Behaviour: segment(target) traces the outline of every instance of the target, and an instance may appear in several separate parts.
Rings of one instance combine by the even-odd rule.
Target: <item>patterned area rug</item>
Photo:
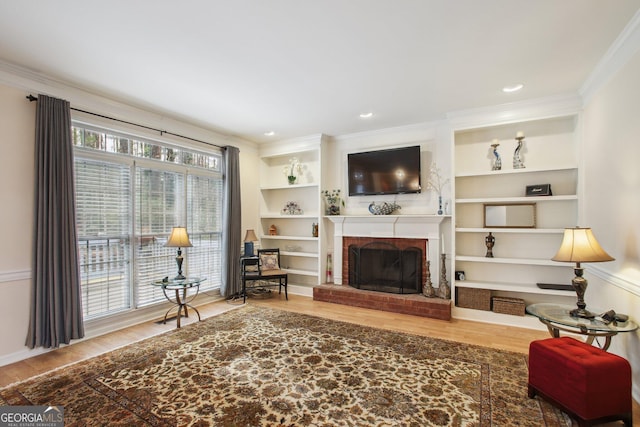
[[[0,390],[0,405],[64,405],[66,426],[99,425],[243,426],[568,426],[563,414],[539,400],[527,398],[527,368],[525,355],[383,330],[266,308],[246,306],[23,382]]]

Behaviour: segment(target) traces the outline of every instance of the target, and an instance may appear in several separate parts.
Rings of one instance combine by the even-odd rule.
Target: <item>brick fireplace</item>
[[[440,223],[448,217],[429,215],[402,215],[368,216],[332,216],[326,217],[334,223],[334,285],[317,285],[313,291],[314,300],[324,301],[348,305],[449,320],[451,316],[451,301],[426,297],[420,293],[404,294],[358,289],[349,286],[349,245],[365,245],[371,242],[380,242],[402,248],[419,248],[424,251],[420,263],[420,281],[423,286],[426,279],[426,263],[430,260],[431,279],[434,287],[438,286],[440,255],[445,249]]]

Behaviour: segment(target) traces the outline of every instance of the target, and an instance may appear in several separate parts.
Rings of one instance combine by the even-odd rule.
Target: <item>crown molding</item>
[[[323,142],[327,141],[329,138],[328,136],[320,133],[306,136],[277,141],[266,144],[259,145],[259,155],[262,157],[270,157],[279,156],[317,149],[321,146]]]
[[[491,106],[453,112],[446,114],[453,131],[482,127],[494,126],[526,121],[575,115],[582,111],[582,98],[576,94],[565,94]]]
[[[385,139],[391,137],[396,139],[398,135],[403,135],[407,139],[431,139],[435,138],[438,128],[442,125],[443,121],[431,121],[407,125],[373,130],[341,135],[333,137],[333,140],[338,143],[348,143],[353,141]]]
[[[595,93],[607,83],[640,49],[640,11],[639,9],[608,50],[585,81],[579,91],[586,105],[589,102]]]
[[[137,123],[141,125],[164,130],[170,132],[185,135],[195,139],[210,141],[214,144],[222,146],[231,144],[252,147],[257,146],[254,142],[246,140],[237,136],[225,134],[217,130],[209,128],[155,111],[122,102],[103,95],[94,93],[73,84],[43,75],[35,71],[4,61],[0,60],[0,83],[23,90],[28,93],[42,94],[67,100],[75,108],[85,110],[114,118]],[[136,132],[149,136],[148,132],[138,128]]]

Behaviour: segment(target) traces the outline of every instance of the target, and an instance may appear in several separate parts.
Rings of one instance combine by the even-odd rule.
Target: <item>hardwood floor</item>
[[[374,327],[484,346],[514,352],[527,353],[529,344],[532,340],[548,338],[547,332],[524,329],[455,319],[446,321],[315,301],[308,297],[289,295],[289,301],[285,300],[283,295],[275,294],[272,298],[262,299],[248,299],[248,304],[275,308]],[[77,362],[175,328],[175,319],[164,324],[154,322],[148,322],[98,337],[85,340],[63,348],[0,368],[0,387],[73,363]],[[197,307],[203,318],[214,316],[243,305],[239,303],[221,301]],[[634,419],[640,422],[640,405],[634,401]],[[193,316],[187,319],[182,319],[182,326],[195,321]],[[606,426],[622,425],[615,423],[611,423]]]

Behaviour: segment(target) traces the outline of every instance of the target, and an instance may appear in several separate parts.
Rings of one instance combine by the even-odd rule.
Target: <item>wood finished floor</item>
[[[287,302],[282,295],[275,294],[272,298],[262,299],[249,299],[247,303],[251,305],[272,307],[285,310],[390,330],[415,334],[522,353],[527,353],[529,344],[532,340],[548,338],[547,332],[454,319],[450,321],[445,321],[315,301],[308,297],[290,295]],[[175,328],[175,320],[164,325],[155,321],[148,322],[90,339],[12,364],[0,367],[0,387],[86,359]],[[242,305],[220,301],[198,307],[203,318],[214,316]],[[640,425],[640,405],[634,401],[634,425]],[[182,319],[182,326],[195,321],[193,317]],[[610,423],[605,426],[617,426],[621,423]]]

